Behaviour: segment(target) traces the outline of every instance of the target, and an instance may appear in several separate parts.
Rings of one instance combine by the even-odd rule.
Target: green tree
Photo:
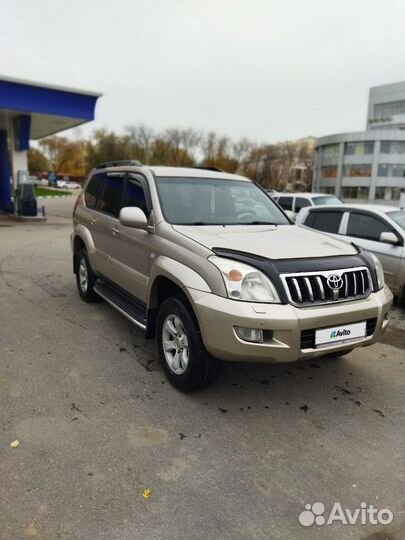
[[[50,165],[49,161],[45,154],[40,150],[36,148],[30,148],[27,154],[28,164],[28,168],[30,175],[39,176],[43,173],[49,171]]]
[[[54,136],[43,139],[39,143],[46,155],[54,172],[82,176],[87,173],[85,156],[86,146],[85,142],[81,140],[74,141],[70,140],[65,137],[60,137]]]

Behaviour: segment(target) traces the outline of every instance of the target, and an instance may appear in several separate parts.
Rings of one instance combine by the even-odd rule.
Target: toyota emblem
[[[339,290],[343,285],[343,280],[341,276],[336,274],[330,274],[327,279],[327,283],[330,289],[335,290]]]

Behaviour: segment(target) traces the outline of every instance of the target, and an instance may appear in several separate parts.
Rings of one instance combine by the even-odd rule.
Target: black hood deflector
[[[310,258],[290,259],[272,259],[259,256],[251,253],[218,247],[212,248],[212,250],[217,256],[231,259],[242,262],[256,268],[261,271],[271,279],[278,292],[280,299],[283,304],[288,304],[288,299],[284,287],[280,278],[280,274],[291,273],[299,273],[346,269],[365,266],[369,269],[373,284],[373,289],[377,291],[377,280],[373,261],[371,255],[366,251],[362,250],[355,246],[358,251],[355,255]]]

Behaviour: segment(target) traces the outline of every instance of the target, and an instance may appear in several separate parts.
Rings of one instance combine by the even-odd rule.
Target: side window
[[[137,207],[141,209],[147,215],[147,207],[145,195],[141,183],[137,180],[128,176],[123,198],[120,207]]]
[[[286,197],[280,196],[278,200],[278,204],[285,210],[288,210],[292,211],[292,209],[293,197]]]
[[[303,208],[309,206],[311,206],[311,202],[307,199],[302,197],[296,197],[295,202],[295,212],[297,213]]]
[[[92,209],[96,209],[97,203],[101,196],[103,189],[104,184],[105,176],[104,174],[95,174],[90,180],[86,188],[84,196],[85,203],[86,207]]]
[[[313,228],[314,221],[316,212],[312,211],[313,212],[309,211],[306,216],[304,221],[303,224],[308,227]]]
[[[106,175],[106,179],[104,188],[103,193],[99,201],[97,206],[97,210],[110,214],[116,217],[118,217],[122,192],[123,182],[123,175],[117,175],[112,173]]]
[[[393,232],[392,228],[382,220],[376,217],[370,215],[352,212],[350,213],[347,230],[347,235],[370,240],[379,241],[382,232]]]
[[[324,211],[320,212],[311,211],[305,223],[305,225],[317,230],[329,233],[338,234],[339,228],[343,214],[342,212]]]

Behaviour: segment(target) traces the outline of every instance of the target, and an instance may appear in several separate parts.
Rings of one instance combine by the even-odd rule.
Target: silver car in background
[[[382,264],[387,285],[402,304],[405,305],[405,211],[391,206],[374,205],[346,204],[337,206],[317,207],[309,207],[303,208],[296,217],[296,224],[330,234],[335,237],[349,241],[375,254]]]

